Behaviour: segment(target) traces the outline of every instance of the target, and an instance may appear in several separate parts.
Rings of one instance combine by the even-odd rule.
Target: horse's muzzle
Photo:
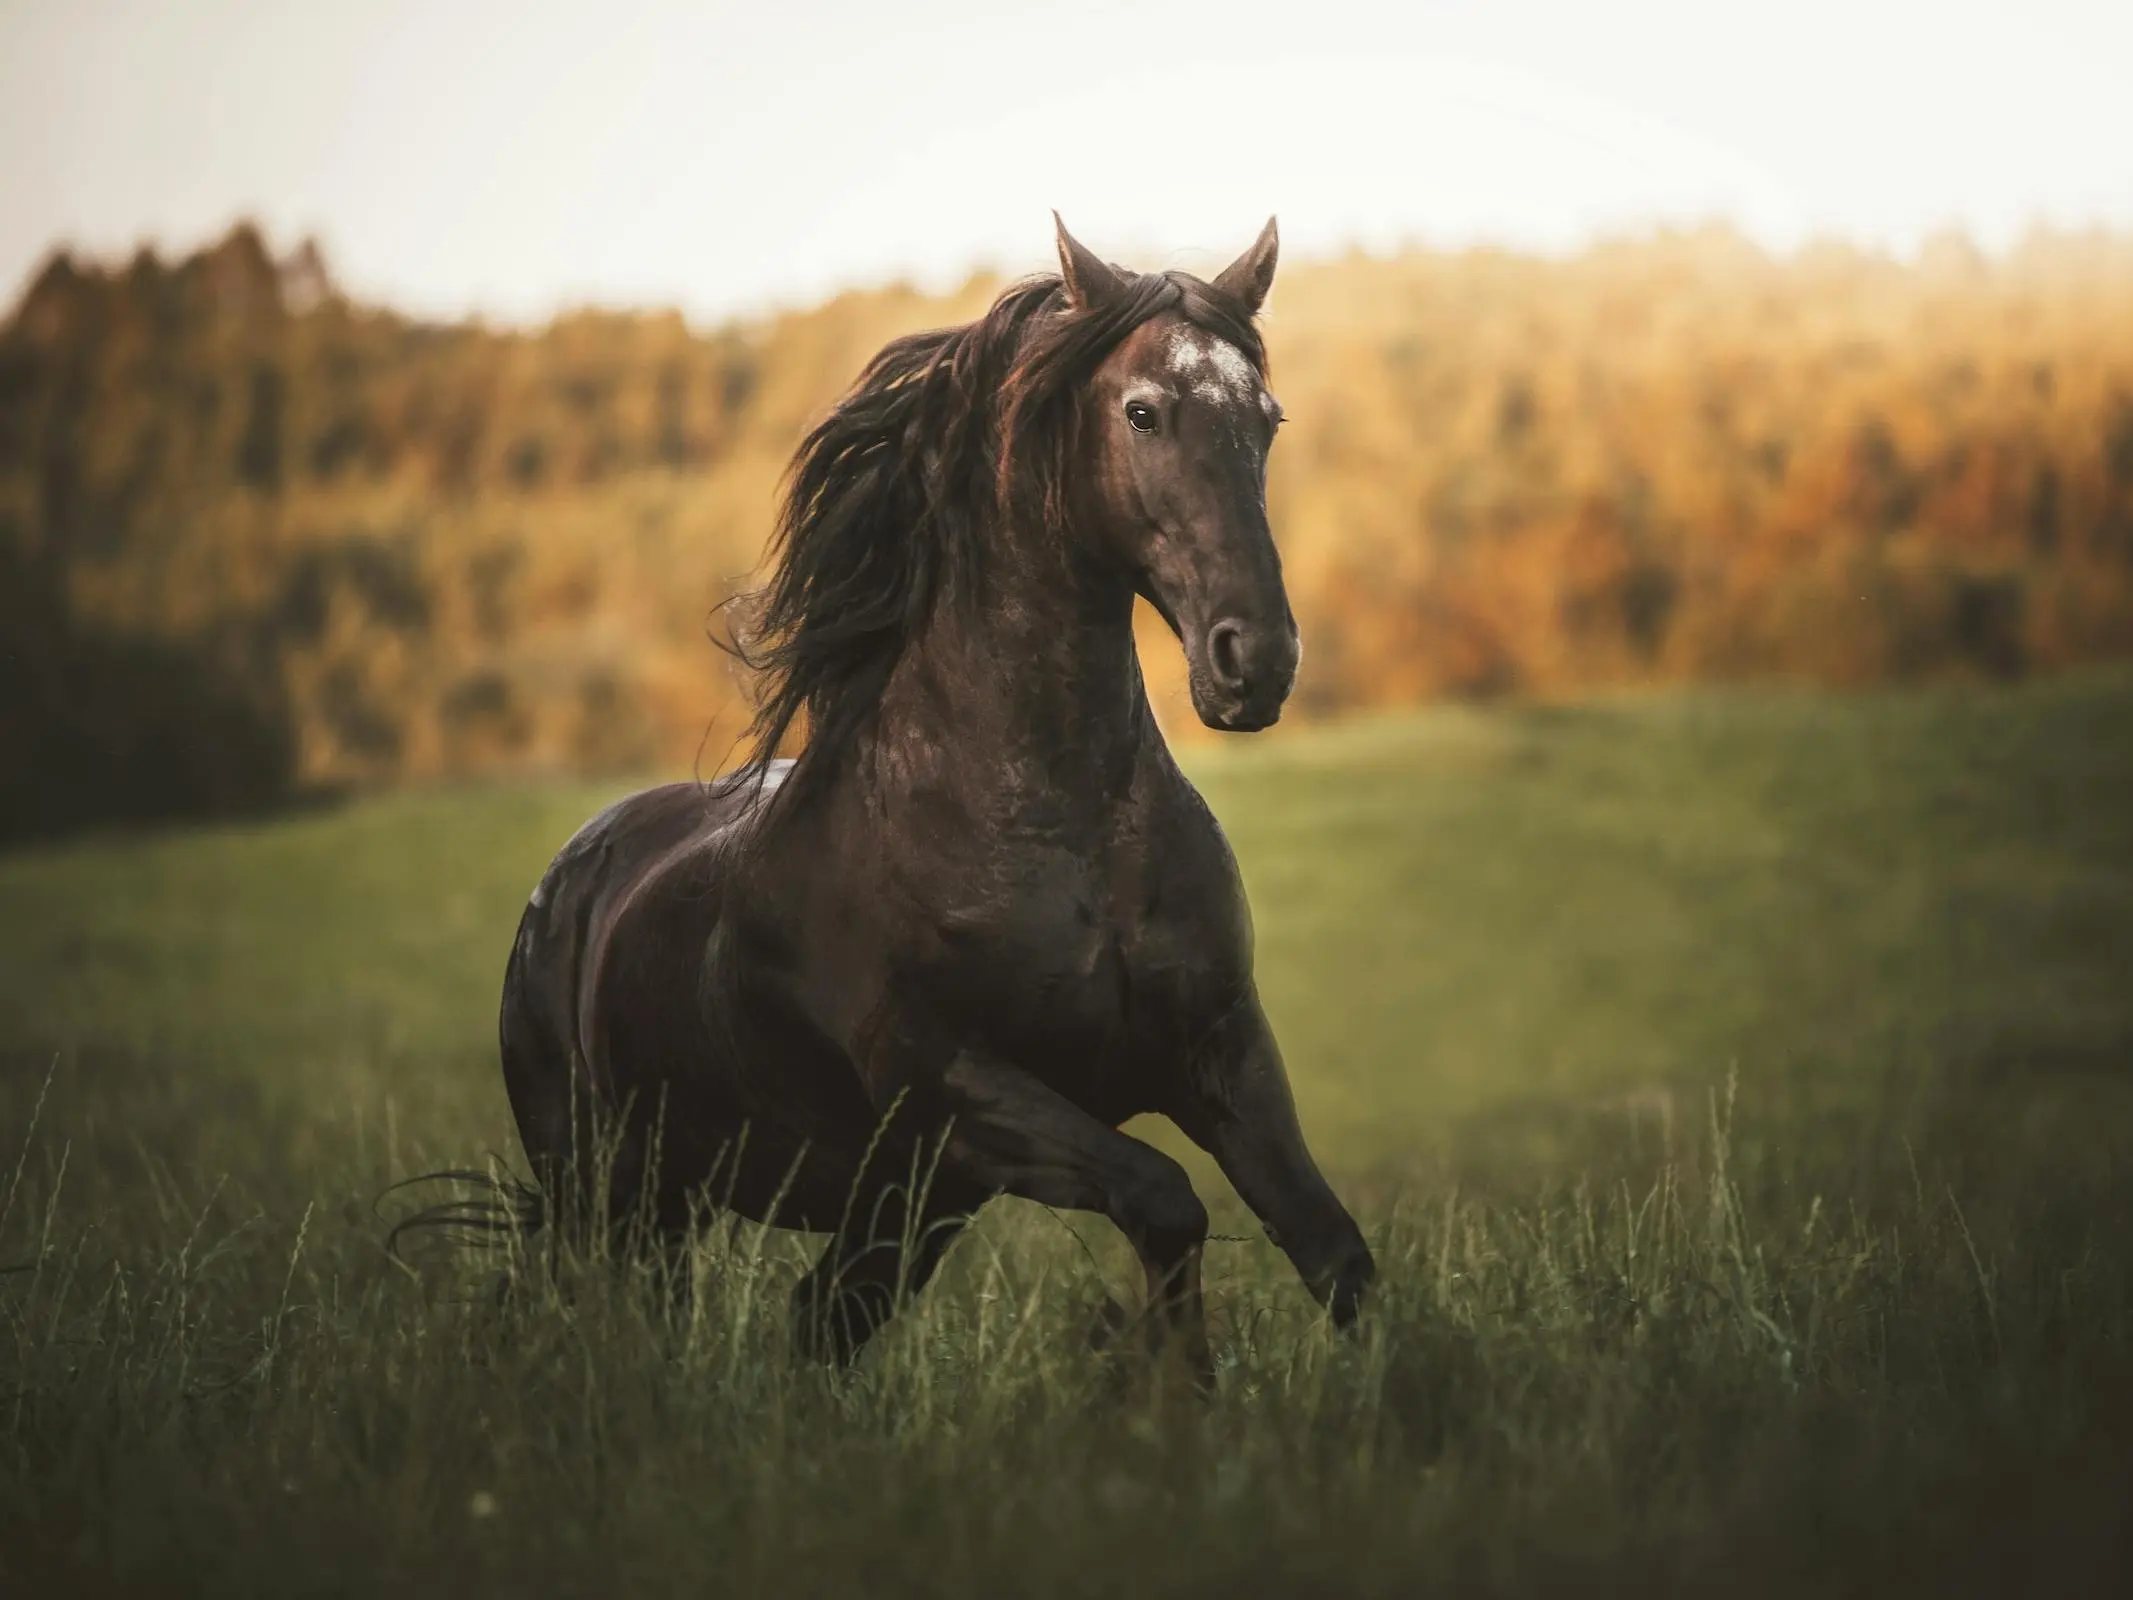
[[[1195,707],[1205,724],[1223,731],[1253,732],[1275,723],[1292,688],[1300,656],[1300,642],[1294,623],[1286,618],[1273,626],[1258,626],[1236,618],[1223,618],[1208,628],[1202,653],[1202,670],[1193,674]]]

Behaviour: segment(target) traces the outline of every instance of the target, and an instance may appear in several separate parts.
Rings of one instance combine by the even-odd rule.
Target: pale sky
[[[2000,249],[2034,223],[2133,225],[2133,0],[1789,0],[1783,4],[1630,0],[1169,3],[771,0],[740,4],[215,0],[0,0],[0,294],[7,304],[55,242],[116,258],[143,241],[182,251],[253,215],[278,249],[315,232],[342,282],[360,297],[427,314],[536,320],[573,305],[677,305],[701,321],[810,302],[841,287],[899,278],[947,286],[981,263],[1018,271],[1048,265],[1050,208],[1105,254],[1143,267],[1219,265],[1277,212],[1290,258],[1411,241],[1566,249],[1596,235],[1723,218],[1781,249],[1826,232],[1903,251],[1951,223]]]

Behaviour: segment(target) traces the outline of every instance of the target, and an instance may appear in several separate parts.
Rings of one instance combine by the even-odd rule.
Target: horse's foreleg
[[[1353,1320],[1375,1273],[1375,1263],[1356,1223],[1328,1185],[1305,1144],[1280,1052],[1254,994],[1222,1021],[1188,1063],[1180,1100],[1167,1109],[1184,1132],[1212,1155],[1228,1179],[1292,1261],[1309,1290],[1343,1327]]]
[[[821,1257],[794,1289],[793,1303],[796,1338],[803,1352],[847,1365],[905,1301],[924,1288],[976,1206],[931,1188],[914,1208],[905,1187],[886,1188],[855,1206],[845,1225],[828,1242]]]
[[[1160,1334],[1177,1348],[1202,1386],[1212,1383],[1212,1363],[1206,1332],[1201,1286],[1201,1261],[1208,1225],[1207,1211],[1177,1162],[1091,1116],[1028,1074],[1007,1065],[964,1054],[946,1073],[947,1109],[953,1115],[942,1165],[990,1192],[1002,1192],[1058,1208],[1096,1212],[1109,1218],[1130,1240],[1146,1273],[1151,1315]]]

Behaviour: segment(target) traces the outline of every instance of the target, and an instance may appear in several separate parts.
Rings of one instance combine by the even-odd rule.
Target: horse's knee
[[[1181,1168],[1151,1175],[1132,1195],[1132,1222],[1137,1242],[1151,1259],[1172,1263],[1204,1245],[1209,1227],[1209,1213]]]

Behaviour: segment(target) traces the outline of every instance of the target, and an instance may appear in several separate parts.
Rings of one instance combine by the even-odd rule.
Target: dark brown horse
[[[1254,321],[1276,270],[1274,223],[1211,284],[1179,272],[1139,277],[1105,264],[1059,228],[1060,273],[1014,286],[974,323],[892,342],[798,452],[777,534],[775,571],[737,648],[764,676],[751,761],[719,783],[667,785],[626,799],[586,824],[550,866],[525,912],[506,975],[501,1021],[504,1080],[551,1221],[634,1208],[677,1237],[705,1199],[755,1219],[833,1235],[795,1297],[802,1343],[847,1360],[932,1270],[964,1221],[999,1193],[1110,1217],[1145,1265],[1151,1325],[1205,1376],[1210,1368],[1199,1276],[1209,1216],[1178,1163],[1117,1129],[1135,1113],[1163,1113],[1213,1155],[1337,1323],[1350,1322],[1375,1270],[1362,1236],[1305,1149],[1282,1061],[1255,992],[1249,915],[1232,854],[1210,811],[1173,763],[1145,696],[1131,625],[1134,595],[1149,598],[1184,642],[1195,710],[1213,728],[1254,731],[1277,719],[1300,657],[1265,505],[1266,458],[1280,420]],[[609,1166],[576,1161],[586,1127],[603,1120],[621,1131]],[[810,738],[796,762],[771,759],[803,711]]]

